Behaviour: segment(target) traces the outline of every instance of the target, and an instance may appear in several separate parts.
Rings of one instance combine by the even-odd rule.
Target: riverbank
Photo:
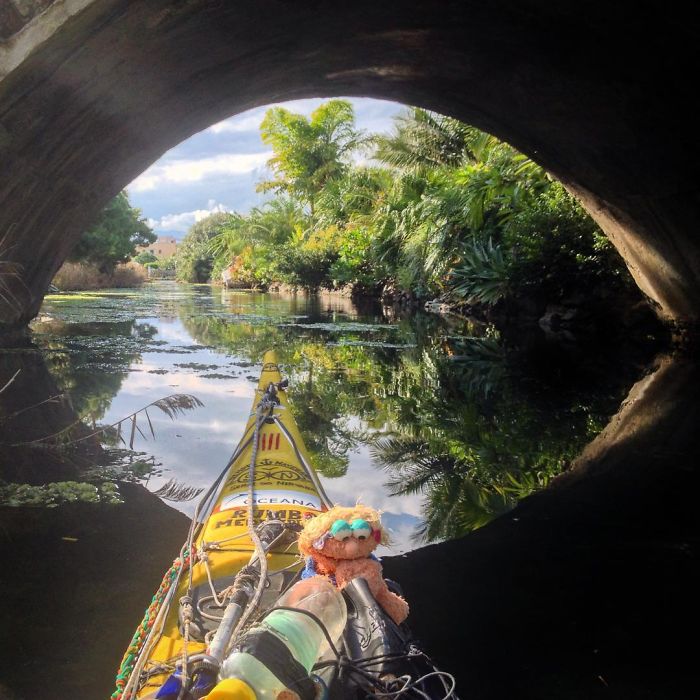
[[[225,288],[241,292],[274,293],[289,298],[299,295],[318,295],[322,298],[347,299],[361,306],[380,305],[385,313],[395,319],[425,312],[464,322],[482,330],[490,326],[506,338],[528,337],[541,332],[549,341],[569,344],[578,342],[589,344],[603,337],[608,344],[616,339],[648,345],[653,352],[672,347],[676,329],[660,322],[650,305],[633,290],[618,290],[614,296],[601,294],[599,290],[562,299],[549,299],[541,295],[522,296],[504,299],[492,304],[469,301],[456,302],[447,295],[435,297],[399,288],[393,284],[368,286],[347,284],[336,288],[319,287],[313,290],[280,282],[273,282],[259,289],[216,282]]]

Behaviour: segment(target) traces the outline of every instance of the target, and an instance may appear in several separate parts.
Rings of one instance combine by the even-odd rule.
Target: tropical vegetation
[[[606,237],[567,190],[534,162],[491,135],[456,120],[413,107],[397,118],[389,135],[368,135],[358,131],[350,102],[331,99],[307,117],[277,106],[268,111],[261,125],[262,138],[275,154],[268,163],[272,176],[257,188],[274,196],[248,213],[216,214],[192,227],[178,256],[178,277],[188,281],[204,281],[210,276],[217,279],[225,268],[230,285],[266,289],[277,283],[310,290],[347,288],[364,293],[395,292],[419,299],[439,297],[452,304],[489,308],[526,297],[549,303],[566,301],[585,291],[589,300],[632,288],[629,273]]]
[[[179,245],[175,260],[177,278],[182,281],[195,283],[208,282],[211,276],[214,261],[211,249],[211,241],[220,231],[223,225],[229,221],[229,215],[224,213],[215,213],[194,224],[189,230],[183,240]]]

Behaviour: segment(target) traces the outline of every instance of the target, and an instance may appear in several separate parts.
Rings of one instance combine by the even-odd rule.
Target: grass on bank
[[[66,262],[60,269],[54,278],[53,283],[59,290],[74,291],[81,291],[114,288],[125,288],[141,286],[147,279],[146,271],[142,266],[135,263],[118,264],[111,273],[103,273],[94,265],[87,263]]]

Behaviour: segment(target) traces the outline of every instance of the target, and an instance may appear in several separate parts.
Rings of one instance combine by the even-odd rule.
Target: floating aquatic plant
[[[46,507],[51,508],[68,503],[80,502],[85,503],[95,503],[118,504],[122,503],[117,485],[111,482],[94,483],[70,481],[62,481],[41,485],[36,485],[0,482],[0,504],[13,507],[25,506],[34,507]]]

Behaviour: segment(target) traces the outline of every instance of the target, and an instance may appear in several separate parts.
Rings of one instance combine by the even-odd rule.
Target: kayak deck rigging
[[[202,698],[210,689],[229,650],[253,618],[271,608],[296,581],[303,564],[297,546],[297,535],[306,521],[333,507],[308,459],[306,448],[292,415],[274,352],[264,355],[263,366],[251,412],[242,437],[224,469],[198,503],[185,544],[158,589],[122,660],[112,700]],[[314,678],[321,696],[351,700],[372,696],[387,698],[409,694],[426,699],[454,697],[454,678],[438,670],[413,643],[407,627],[397,625],[380,609],[363,579],[355,579],[343,591],[349,618],[338,649],[330,642],[330,656],[321,658],[314,666]]]

